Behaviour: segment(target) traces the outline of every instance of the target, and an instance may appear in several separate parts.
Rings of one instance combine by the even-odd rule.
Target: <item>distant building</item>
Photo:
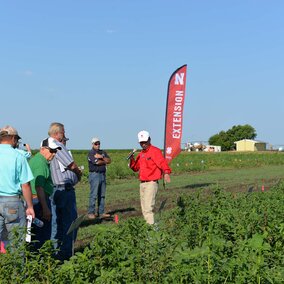
[[[185,151],[192,152],[190,151],[194,151],[198,152],[200,151],[209,152],[221,152],[221,146],[211,145],[205,145],[204,143],[200,142],[196,142],[193,144],[190,142],[186,143],[185,144],[185,148],[184,146]]]
[[[258,141],[249,139],[245,139],[241,140],[234,142],[236,145],[236,151],[265,151],[267,143],[265,142]]]
[[[221,146],[211,145],[206,145],[206,148],[202,151],[209,152],[221,152]]]

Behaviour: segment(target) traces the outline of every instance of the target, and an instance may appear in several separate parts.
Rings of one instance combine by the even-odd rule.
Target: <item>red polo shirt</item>
[[[139,179],[142,181],[149,181],[158,180],[162,178],[162,174],[170,174],[171,170],[165,159],[162,154],[162,151],[158,148],[152,145],[150,145],[146,150],[142,150],[137,157],[135,161],[134,158],[130,158],[130,163],[129,167],[135,172],[139,171]]]

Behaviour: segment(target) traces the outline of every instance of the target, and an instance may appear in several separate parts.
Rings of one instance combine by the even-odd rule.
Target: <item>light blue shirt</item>
[[[7,144],[0,144],[0,196],[9,196],[20,195],[22,192],[21,185],[26,183],[30,181],[34,178],[30,168],[27,161],[25,157],[14,149],[11,145]]]
[[[21,154],[27,159],[28,159],[33,155],[31,153],[27,151],[22,149],[16,148],[15,150],[19,152]]]

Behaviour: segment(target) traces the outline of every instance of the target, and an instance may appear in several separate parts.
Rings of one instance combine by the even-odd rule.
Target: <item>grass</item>
[[[225,190],[233,192],[245,192],[252,187],[254,191],[260,191],[263,185],[266,191],[284,177],[284,166],[283,155],[266,154],[262,155],[258,154],[243,154],[239,155],[226,153],[218,156],[213,154],[197,155],[185,156],[191,158],[196,164],[200,159],[211,165],[199,170],[185,172],[184,170],[177,174],[175,173],[180,171],[173,170],[171,177],[171,183],[166,185],[165,189],[160,181],[156,205],[156,211],[161,206],[162,202],[166,202],[164,210],[168,210],[176,206],[177,199],[182,195],[187,195],[199,189],[211,189],[217,185]],[[121,223],[129,217],[143,218],[140,210],[139,189],[139,182],[136,176],[132,176],[125,178],[114,178],[107,176],[106,210],[118,215]],[[76,246],[77,251],[81,249],[89,243],[96,234],[103,230],[115,229],[115,224],[112,219],[102,222],[85,220],[79,230]],[[78,210],[79,214],[87,213],[87,209],[89,200],[89,183],[85,180],[76,186],[77,202]],[[171,165],[173,169],[180,166],[181,163],[189,163],[184,161],[184,157],[180,157],[180,161],[175,164]],[[236,163],[245,163],[245,166],[240,166]],[[269,165],[268,161],[272,162]]]

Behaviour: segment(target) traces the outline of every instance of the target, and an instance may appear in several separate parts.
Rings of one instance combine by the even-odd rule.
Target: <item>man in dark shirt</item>
[[[90,193],[88,215],[89,219],[93,219],[99,216],[102,218],[107,218],[111,215],[104,213],[105,207],[106,182],[106,165],[111,163],[111,159],[106,152],[100,149],[100,139],[96,137],[92,139],[92,148],[89,152],[88,157],[89,173]],[[96,200],[98,203],[97,214],[96,211]]]

